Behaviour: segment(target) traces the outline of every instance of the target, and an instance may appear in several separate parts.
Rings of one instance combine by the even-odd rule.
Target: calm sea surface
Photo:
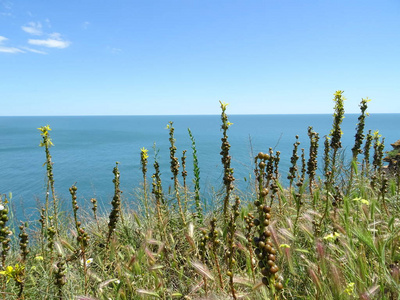
[[[148,149],[150,154],[148,171],[149,177],[153,173],[154,143],[159,151],[159,160],[164,183],[167,187],[171,184],[169,164],[169,138],[166,126],[169,121],[174,122],[178,158],[182,156],[182,150],[187,150],[187,168],[191,182],[192,165],[191,144],[187,129],[190,128],[196,140],[204,196],[208,198],[211,188],[220,189],[222,179],[222,167],[220,157],[221,132],[220,127],[220,115],[211,116],[106,116],[62,117],[0,117],[0,193],[5,194],[12,192],[13,200],[17,215],[29,214],[37,209],[39,203],[43,203],[45,195],[45,156],[44,149],[38,146],[41,138],[37,128],[48,124],[52,127],[51,136],[55,146],[50,149],[54,164],[55,187],[58,195],[69,205],[70,196],[68,190],[71,185],[76,183],[80,201],[84,202],[94,196],[107,207],[113,195],[112,170],[116,162],[120,162],[121,188],[127,201],[134,201],[133,193],[140,185],[141,180],[140,159],[140,150],[143,146]],[[253,179],[252,168],[253,155],[261,151],[265,152],[271,147],[281,152],[280,170],[283,178],[287,176],[295,135],[299,135],[300,147],[309,148],[307,129],[311,125],[320,135],[320,156],[323,151],[323,136],[329,133],[332,123],[332,115],[326,115],[230,115],[229,120],[234,123],[229,130],[229,140],[231,144],[232,166],[235,170],[236,184],[241,190],[246,190]],[[400,120],[400,114],[372,114],[366,121],[366,129],[377,130],[386,138],[386,151],[391,149],[389,144],[400,139],[400,132],[397,127]],[[342,143],[350,158],[350,150],[353,145],[358,115],[347,114],[342,126],[343,133]]]

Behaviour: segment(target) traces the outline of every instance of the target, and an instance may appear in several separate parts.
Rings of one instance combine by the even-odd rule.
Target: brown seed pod
[[[270,268],[270,272],[273,274],[277,273],[279,271],[279,267],[275,265]]]
[[[266,153],[263,155],[263,159],[265,160],[269,160],[270,159],[270,155]]]
[[[276,256],[273,254],[269,254],[268,256],[268,260],[276,261],[274,260],[276,260]]]
[[[283,284],[280,282],[276,282],[275,284],[275,288],[280,291],[281,290],[283,289]]]
[[[266,205],[264,206],[263,207],[263,211],[266,213],[270,213],[271,211],[271,207]]]

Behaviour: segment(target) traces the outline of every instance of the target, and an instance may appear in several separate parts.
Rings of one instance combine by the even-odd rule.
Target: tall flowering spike
[[[368,116],[368,112],[366,114],[367,104],[371,100],[367,98],[366,99],[362,99],[362,100],[359,106],[361,111],[361,113],[359,117],[358,116],[358,121],[356,130],[355,141],[354,147],[352,149],[353,159],[357,161],[357,155],[362,153],[361,147],[363,140],[365,136],[364,134],[365,120],[366,116]]]
[[[114,185],[114,196],[112,202],[111,201],[112,209],[109,218],[108,229],[109,229],[107,241],[107,246],[108,246],[111,240],[112,235],[116,228],[119,219],[121,214],[121,191],[119,187],[120,185],[120,173],[118,167],[118,162],[116,162],[116,165],[113,170],[114,177],[113,181]]]
[[[335,105],[334,109],[335,111],[333,115],[334,116],[333,127],[331,131],[330,136],[332,137],[330,146],[334,149],[336,150],[342,147],[341,142],[342,131],[340,126],[344,118],[344,106],[343,104],[345,99],[342,94],[344,92],[339,90],[334,94],[335,98],[334,99]]]
[[[175,144],[176,140],[174,137],[174,130],[173,123],[171,120],[167,126],[168,131],[169,129],[169,133],[170,139],[169,137],[170,145],[171,145],[169,149],[170,151],[170,169],[173,176],[173,177],[170,178],[172,179],[174,183],[174,187],[175,195],[178,205],[179,212],[182,220],[185,225],[187,223],[186,222],[181,202],[179,190],[179,183],[178,179],[179,169],[179,161],[175,154],[177,150],[177,148]]]
[[[232,124],[228,121],[228,117],[226,113],[226,108],[228,104],[224,103],[220,101],[221,109],[222,110],[221,117],[222,123],[221,128],[223,132],[223,136],[221,139],[222,143],[221,147],[221,151],[220,153],[222,157],[221,160],[224,168],[224,172],[223,181],[225,188],[225,196],[223,205],[224,215],[224,220],[228,220],[228,209],[230,197],[231,193],[233,189],[233,182],[235,179],[233,176],[233,168],[231,168],[231,158],[232,158],[229,154],[230,145],[228,139],[227,131]]]

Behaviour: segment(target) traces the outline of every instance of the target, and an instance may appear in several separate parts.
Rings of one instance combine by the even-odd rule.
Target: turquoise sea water
[[[117,160],[120,164],[121,180],[121,188],[126,201],[133,201],[132,192],[140,186],[141,179],[140,160],[140,148],[144,147],[148,149],[150,154],[148,171],[149,177],[153,172],[153,143],[159,151],[159,161],[165,187],[172,184],[169,166],[169,138],[166,126],[169,121],[174,121],[176,144],[178,149],[177,156],[181,158],[182,150],[187,150],[187,168],[191,182],[192,165],[191,144],[187,130],[190,128],[196,140],[204,196],[209,197],[206,190],[221,188],[222,178],[222,167],[220,159],[220,146],[221,140],[220,116],[105,116],[49,117],[0,117],[0,194],[12,192],[14,205],[17,215],[28,215],[38,207],[38,203],[43,203],[45,195],[45,151],[38,146],[41,138],[37,127],[49,124],[53,130],[51,136],[55,145],[51,150],[54,166],[55,187],[58,195],[69,205],[70,196],[68,190],[71,185],[77,183],[79,200],[84,201],[96,196],[99,202],[108,205],[113,195],[112,170]],[[233,124],[229,130],[229,140],[231,144],[232,166],[235,170],[236,186],[243,190],[247,189],[253,177],[252,170],[253,155],[261,151],[265,152],[271,147],[281,152],[280,170],[283,178],[287,176],[295,135],[299,135],[300,148],[308,149],[309,145],[307,129],[310,125],[321,135],[320,156],[323,151],[323,136],[329,133],[332,123],[332,115],[325,115],[232,115],[228,118]],[[366,129],[377,130],[386,138],[386,150],[391,150],[390,144],[400,138],[400,133],[397,128],[400,118],[400,114],[372,114],[366,121]],[[342,143],[350,158],[350,150],[353,145],[358,115],[348,114],[344,120],[342,127],[343,132]]]

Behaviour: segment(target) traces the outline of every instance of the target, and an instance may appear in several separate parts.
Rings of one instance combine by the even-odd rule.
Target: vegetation
[[[217,209],[207,211],[200,193],[200,172],[194,136],[189,129],[194,165],[193,186],[186,183],[185,149],[180,164],[176,152],[173,123],[168,123],[172,179],[167,183],[162,183],[157,159],[158,151],[154,145],[154,173],[148,181],[148,149],[140,148],[140,159],[143,178],[137,200],[124,198],[119,187],[120,173],[117,163],[113,170],[115,191],[109,214],[101,215],[97,210],[97,200],[93,198],[90,212],[80,211],[78,200],[79,188],[73,184],[70,189],[72,207],[70,212],[60,210],[54,187],[52,168],[50,126],[39,127],[46,156],[47,191],[39,219],[20,224],[17,232],[13,229],[16,222],[9,210],[9,197],[2,195],[0,199],[0,284],[1,288],[0,299],[256,299],[398,299],[400,295],[400,173],[389,176],[384,170],[382,161],[384,140],[377,133],[364,135],[367,100],[361,101],[361,115],[357,126],[351,162],[347,163],[342,158],[340,126],[344,116],[343,92],[338,90],[335,94],[334,118],[331,133],[324,138],[323,165],[318,167],[319,134],[309,128],[308,159],[303,148],[298,155],[300,142],[295,138],[290,170],[279,171],[280,153],[268,149],[255,155],[255,190],[245,195],[234,187],[234,171],[230,164],[228,131],[231,126],[226,113],[227,104],[221,103],[222,137],[221,154],[223,178],[220,192],[214,199]],[[289,179],[289,188],[283,188],[281,177]],[[167,193],[163,186],[167,184],[172,186]],[[358,161],[358,154],[364,154],[362,161]]]

